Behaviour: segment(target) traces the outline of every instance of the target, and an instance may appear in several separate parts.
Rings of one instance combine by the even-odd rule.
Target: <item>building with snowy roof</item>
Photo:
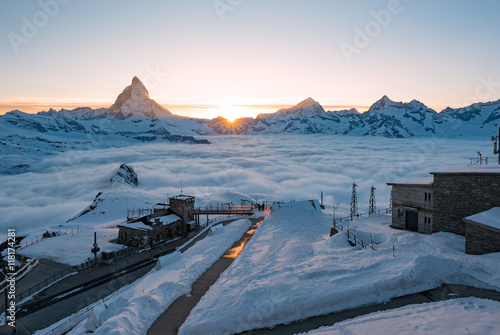
[[[157,242],[175,237],[184,235],[193,229],[192,225],[194,217],[194,210],[195,196],[180,195],[169,198],[169,204],[159,203],[153,207],[153,213],[149,214],[120,225],[118,225],[119,230],[118,243],[129,244],[138,244],[141,238],[147,237],[149,241]]]
[[[432,225],[433,219],[433,177],[404,181],[396,183],[388,183],[389,186],[392,186],[392,222],[391,226],[395,228],[406,229],[416,231],[423,233],[432,233],[433,229]]]
[[[433,177],[387,184],[392,187],[393,212],[392,217],[392,227],[418,231],[424,233],[431,233],[435,231],[451,232],[466,236],[466,224],[463,219],[472,215],[500,206],[500,165],[481,165],[445,171],[431,172]]]
[[[500,252],[500,207],[494,207],[486,211],[464,218],[463,220],[466,226],[466,241],[465,252],[469,254],[482,254],[496,252]]]

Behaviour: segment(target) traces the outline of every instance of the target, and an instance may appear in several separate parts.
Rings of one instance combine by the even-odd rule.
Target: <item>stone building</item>
[[[500,165],[481,165],[441,172],[433,172],[434,178],[434,198],[433,202],[434,230],[441,231],[452,232],[461,235],[465,235],[465,227],[464,218],[490,209],[496,206],[500,206]]]
[[[465,227],[464,218],[500,205],[500,165],[481,165],[440,172],[430,172],[434,177],[411,181],[387,184],[392,187],[393,212],[392,227],[413,230],[425,233],[436,231],[452,232],[461,235],[465,235]]]
[[[194,209],[195,197],[187,195],[178,195],[169,199],[169,207],[175,214],[179,215],[186,224],[194,220]]]
[[[158,242],[159,241],[169,239],[182,234],[182,220],[178,215],[171,213],[164,213],[168,215],[151,218],[148,219],[149,215],[134,221],[118,225],[119,230],[118,239],[118,243],[137,245],[139,245],[141,238],[146,237],[148,241]]]
[[[169,199],[169,204],[160,203],[153,206],[153,213],[146,215],[123,224],[119,225],[118,243],[138,245],[141,238],[147,237],[149,241],[156,242],[172,238],[176,236],[182,236],[191,231],[194,217],[194,208],[195,196],[179,195]]]
[[[389,186],[392,186],[392,222],[391,226],[394,228],[405,229],[416,231],[423,233],[432,233],[433,209],[433,178],[426,178],[406,181],[395,183],[388,183]]]
[[[500,207],[494,207],[489,210],[464,218],[463,220],[466,226],[465,233],[466,241],[465,252],[469,254],[483,254],[495,252],[500,252]]]

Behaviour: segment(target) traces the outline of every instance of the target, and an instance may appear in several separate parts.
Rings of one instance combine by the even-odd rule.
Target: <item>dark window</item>
[[[431,218],[428,218],[428,222],[430,225],[431,221]]]
[[[427,202],[428,197],[427,193],[425,193],[425,199]]]
[[[428,199],[429,200],[431,200],[431,194],[429,192]]]

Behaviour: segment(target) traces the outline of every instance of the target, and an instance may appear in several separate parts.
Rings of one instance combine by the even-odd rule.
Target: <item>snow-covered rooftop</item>
[[[491,164],[487,165],[480,165],[465,167],[447,170],[443,171],[431,172],[431,174],[450,173],[496,173],[500,174],[500,165],[496,164]]]
[[[194,201],[195,197],[193,196],[181,194],[182,195],[178,195],[171,198],[172,199],[188,201]]]
[[[131,228],[141,230],[147,231],[148,230],[152,230],[152,227],[145,224],[139,221],[137,222],[135,222],[123,224],[119,225],[119,226]]]
[[[500,207],[494,207],[489,210],[464,218],[467,220],[473,221],[484,225],[490,226],[497,229],[500,229]]]
[[[163,216],[159,218],[163,225],[167,225],[182,219],[177,215],[175,214],[169,214],[171,215]]]
[[[400,181],[401,182],[386,183],[389,185],[432,185],[433,183],[433,177],[428,177],[424,178],[415,179]]]

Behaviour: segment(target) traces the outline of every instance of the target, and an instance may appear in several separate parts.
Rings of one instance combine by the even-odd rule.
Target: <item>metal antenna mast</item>
[[[375,192],[376,188],[372,185],[370,194],[369,203],[369,215],[373,215],[376,213],[376,209]]]
[[[356,193],[356,190],[357,184],[354,182],[352,186],[352,191],[351,204],[351,220],[353,220],[353,216],[357,216],[358,214],[357,191]]]
[[[498,162],[500,165],[500,126],[499,128],[499,135],[495,136],[492,136],[491,139],[494,143],[494,146],[493,153],[498,155]]]

